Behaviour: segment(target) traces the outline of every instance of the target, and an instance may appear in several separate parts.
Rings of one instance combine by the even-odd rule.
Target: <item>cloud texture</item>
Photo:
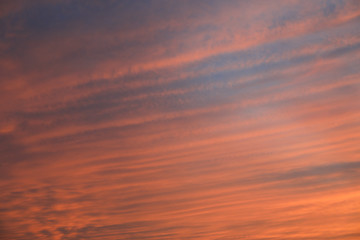
[[[0,239],[236,239],[259,240],[354,240],[360,238],[360,7],[359,1],[201,1],[44,1],[2,1],[0,8],[0,204]]]

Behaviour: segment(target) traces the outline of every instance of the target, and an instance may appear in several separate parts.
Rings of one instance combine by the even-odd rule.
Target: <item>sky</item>
[[[61,0],[2,0],[0,7],[0,239],[9,240],[141,239],[260,240],[359,240],[360,235],[360,1],[352,0],[221,1],[215,0],[93,1]]]

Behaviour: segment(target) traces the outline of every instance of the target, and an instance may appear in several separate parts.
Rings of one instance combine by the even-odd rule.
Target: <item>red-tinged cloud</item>
[[[0,11],[0,116],[0,239],[241,239],[258,240],[263,239],[296,240],[315,239],[352,240],[359,239],[360,165],[360,37],[360,5],[355,1],[334,1],[309,2],[299,1],[280,1],[276,3],[264,1],[85,1],[4,1]]]

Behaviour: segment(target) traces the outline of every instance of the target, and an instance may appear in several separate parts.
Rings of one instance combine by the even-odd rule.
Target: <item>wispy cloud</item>
[[[3,1],[0,6],[0,188],[0,238],[9,239],[274,239],[323,239],[354,240],[359,238],[360,111],[360,4],[356,1],[210,1],[80,1]]]

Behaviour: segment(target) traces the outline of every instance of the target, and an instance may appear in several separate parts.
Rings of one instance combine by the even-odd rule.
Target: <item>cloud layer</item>
[[[306,240],[315,239],[354,240],[360,238],[360,4],[355,1],[243,1],[2,1],[0,8],[0,157],[0,239],[193,239]]]

